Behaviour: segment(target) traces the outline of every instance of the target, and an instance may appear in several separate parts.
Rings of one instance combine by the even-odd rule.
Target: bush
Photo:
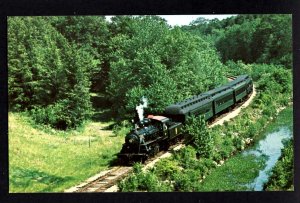
[[[184,127],[184,132],[185,132],[192,136],[194,145],[197,153],[202,157],[206,158],[210,157],[213,151],[213,148],[214,140],[211,135],[209,130],[207,129],[205,121],[201,116],[197,117],[189,117],[187,121],[187,123]]]
[[[197,164],[194,169],[197,171],[199,171],[200,176],[202,177],[209,174],[211,169],[216,167],[216,166],[213,160],[211,159],[207,159],[206,158],[199,160],[197,163]]]
[[[121,181],[118,185],[119,189],[123,192],[134,191],[140,191],[159,192],[172,191],[172,188],[170,183],[160,181],[156,175],[152,172],[144,172],[140,169],[142,169],[142,165],[138,163],[133,166],[133,174]]]
[[[34,122],[46,125],[50,125],[52,127],[57,128],[63,130],[65,130],[67,127],[72,122],[68,119],[68,115],[65,115],[64,106],[63,107],[62,103],[57,103],[54,105],[50,105],[44,108],[35,108],[30,111],[31,117],[36,121]]]
[[[199,181],[200,179],[199,172],[196,172],[198,171],[188,169],[183,173],[176,173],[174,176],[174,190],[177,191],[191,192],[195,190],[195,186]]]
[[[187,146],[174,154],[174,159],[178,161],[181,167],[182,166],[184,168],[191,168],[197,160],[196,157],[196,151],[193,147],[189,146]]]
[[[163,180],[168,180],[173,178],[174,174],[180,173],[180,169],[177,162],[173,160],[167,159],[163,159],[156,164],[155,168],[154,173]]]
[[[234,137],[232,141],[232,143],[237,150],[243,150],[244,148],[244,146],[243,139],[239,137]]]

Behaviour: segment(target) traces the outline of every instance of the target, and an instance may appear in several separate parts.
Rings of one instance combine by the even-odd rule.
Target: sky
[[[189,25],[192,21],[197,19],[199,17],[203,17],[207,19],[212,19],[217,18],[220,20],[233,16],[235,15],[158,15],[161,17],[167,20],[168,24],[172,26],[178,25],[179,26],[185,25]],[[106,16],[106,20],[107,18],[108,20],[113,16]]]
[[[233,16],[235,15],[161,15],[159,16],[167,20],[168,24],[172,26],[179,25],[177,26],[187,25],[191,23],[191,22],[195,20],[199,17],[202,17],[207,19],[211,19],[218,18],[220,20]]]

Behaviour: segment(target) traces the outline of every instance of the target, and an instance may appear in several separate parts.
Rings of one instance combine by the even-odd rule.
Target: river
[[[265,164],[266,164],[265,168],[259,171],[259,174],[252,183],[248,184],[247,187],[255,191],[262,191],[263,189],[263,185],[267,182],[270,175],[270,171],[274,166],[281,155],[281,150],[284,146],[284,140],[289,139],[291,138],[292,134],[291,130],[287,127],[281,127],[280,129],[271,133],[267,134],[265,138],[264,139],[259,141],[259,142],[254,149],[252,149],[248,150],[242,153],[246,155],[252,154],[258,157],[264,156],[266,159]]]

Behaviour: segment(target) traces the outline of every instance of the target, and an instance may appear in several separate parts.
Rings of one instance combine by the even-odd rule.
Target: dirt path
[[[221,125],[226,121],[228,121],[233,118],[237,116],[243,108],[245,108],[250,105],[250,104],[256,95],[256,89],[254,85],[253,90],[253,91],[249,99],[240,106],[232,111],[228,113],[223,116],[221,116],[221,119],[217,119],[219,120],[215,122],[208,127],[211,128],[217,125]]]

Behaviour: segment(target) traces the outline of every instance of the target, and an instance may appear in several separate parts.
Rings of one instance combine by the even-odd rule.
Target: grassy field
[[[106,169],[116,157],[116,153],[120,151],[124,138],[123,136],[114,136],[111,130],[106,130],[113,122],[90,122],[81,130],[64,132],[48,129],[42,130],[32,126],[29,119],[23,115],[15,113],[9,113],[9,192],[59,192],[64,190],[81,182],[102,170]]]

